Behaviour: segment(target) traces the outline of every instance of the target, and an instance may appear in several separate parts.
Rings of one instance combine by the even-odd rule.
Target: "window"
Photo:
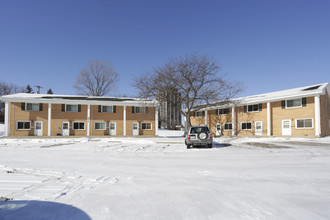
[[[152,130],[152,123],[148,122],[147,123],[143,123],[141,124],[142,130]]]
[[[26,110],[29,111],[39,111],[39,103],[26,103]]]
[[[302,99],[294,99],[292,100],[287,100],[286,103],[286,108],[289,108],[302,107]]]
[[[114,110],[113,106],[102,106],[102,112],[110,113],[114,113]]]
[[[69,105],[69,104],[64,107],[66,107],[65,110],[67,112],[78,112],[78,105]]]
[[[224,126],[224,130],[232,130],[232,123],[225,123]]]
[[[30,130],[31,126],[31,122],[29,121],[17,121],[17,130]]]
[[[106,130],[106,123],[104,122],[95,122],[95,130]]]
[[[116,128],[116,123],[114,122],[110,122],[110,127],[109,125],[110,129],[111,130],[115,130]]]
[[[84,130],[85,128],[85,122],[73,122],[73,127],[72,125],[73,129],[74,130]]]
[[[133,113],[144,114],[146,113],[146,107],[138,107],[134,106],[133,105],[132,110]]]
[[[209,127],[202,126],[200,127],[191,127],[190,133],[193,134],[198,134],[204,132],[204,133],[208,133],[210,132],[208,128]]]
[[[205,112],[203,111],[197,111],[199,112],[195,112],[195,117],[201,117],[205,115]]]
[[[299,129],[306,129],[313,128],[313,119],[296,119],[296,128]]]
[[[252,123],[250,122],[244,122],[242,123],[241,124],[241,130],[251,130],[252,128]]]
[[[217,115],[225,115],[229,113],[229,109],[227,108],[223,109],[217,109]]]
[[[247,112],[257,112],[261,110],[262,108],[262,104],[257,104],[253,105],[248,105],[247,108]]]

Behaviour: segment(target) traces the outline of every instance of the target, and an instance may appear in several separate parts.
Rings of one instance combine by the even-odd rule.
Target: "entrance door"
[[[35,121],[34,126],[34,135],[37,136],[42,136],[43,132],[43,122],[41,121]]]
[[[133,122],[132,125],[132,132],[133,136],[135,136],[139,135],[139,123],[137,122]]]
[[[262,126],[262,121],[256,121],[255,124],[255,135],[258,136],[262,136],[262,129],[263,131]]]
[[[217,124],[216,125],[216,136],[221,136],[221,124],[219,123]]]
[[[116,122],[110,122],[109,125],[109,135],[114,136],[116,136]]]
[[[62,122],[62,136],[69,136],[70,134],[69,126],[69,122]]]
[[[288,120],[282,120],[282,135],[285,136],[290,136],[291,134],[291,121],[290,119]]]

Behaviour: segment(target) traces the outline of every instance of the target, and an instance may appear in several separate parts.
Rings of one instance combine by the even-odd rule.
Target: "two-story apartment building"
[[[321,84],[315,85],[280,91],[234,99],[227,102],[221,102],[206,106],[191,115],[191,121],[192,125],[207,124],[214,135],[219,136],[314,136],[318,137],[330,135],[330,86],[327,82]]]
[[[0,98],[5,102],[5,136],[124,136],[147,135],[156,136],[158,131],[158,121],[157,102],[154,100],[145,100],[130,98],[98,97],[84,96],[55,95],[34,94],[21,93],[19,94],[7,95]]]

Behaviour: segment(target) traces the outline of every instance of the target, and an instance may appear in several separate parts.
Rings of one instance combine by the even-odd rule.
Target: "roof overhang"
[[[53,95],[53,96],[37,94],[14,94],[10,95],[2,96],[0,99],[5,102],[18,102],[39,103],[62,104],[76,104],[89,105],[87,104],[94,105],[115,105],[138,106],[155,106],[159,103],[155,100],[149,100],[130,98],[114,98],[113,102],[110,97],[104,97],[104,100],[101,98],[98,99],[94,97],[82,96],[69,96]],[[68,97],[83,98],[87,99],[71,99]]]

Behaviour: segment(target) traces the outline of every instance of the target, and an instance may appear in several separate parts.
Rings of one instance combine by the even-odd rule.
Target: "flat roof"
[[[102,104],[133,105],[154,105],[158,102],[156,100],[144,99],[139,98],[121,97],[90,96],[72,95],[68,95],[46,94],[40,94],[20,93],[16,93],[18,94],[13,94],[2,96],[0,100],[11,102],[19,102],[48,103],[65,104],[69,103],[78,104]]]
[[[330,87],[329,83],[320,83],[313,85],[307,86],[284,90],[261,94],[243,97],[237,98],[231,100],[216,102],[208,104],[200,105],[198,106],[204,106],[199,110],[203,110],[206,106],[209,109],[215,109],[221,107],[227,107],[235,105],[240,106],[250,104],[255,104],[289,99],[306,97],[313,96],[320,94],[325,94],[326,88],[330,97]]]

